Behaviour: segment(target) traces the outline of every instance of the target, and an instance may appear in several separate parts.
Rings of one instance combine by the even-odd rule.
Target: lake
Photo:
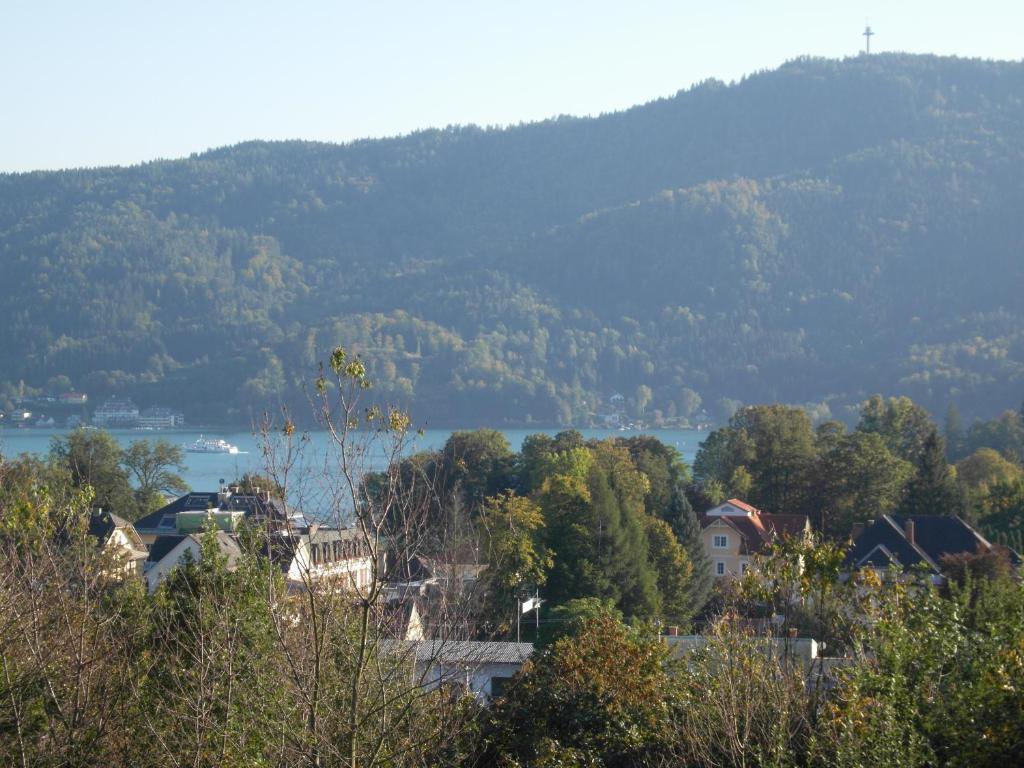
[[[265,461],[261,439],[250,432],[203,433],[191,430],[173,430],[150,432],[134,430],[111,430],[111,434],[124,447],[137,440],[154,440],[160,438],[181,446],[193,443],[202,435],[208,438],[222,438],[239,448],[240,454],[206,454],[186,453],[184,478],[193,490],[216,490],[220,478],[230,481],[247,472],[263,472]],[[708,433],[704,431],[671,429],[640,431],[585,429],[579,431],[587,439],[600,439],[648,434],[677,449],[691,465],[699,445]],[[0,433],[0,454],[10,457],[25,453],[42,456],[48,453],[52,437],[68,434],[66,430],[50,429],[2,429]],[[443,447],[453,430],[425,430],[422,435],[413,436],[409,452],[433,450]],[[308,468],[322,463],[330,439],[327,432],[308,432],[308,446],[304,454]],[[527,429],[499,430],[505,435],[512,449],[517,452],[528,435],[542,433],[553,435],[561,430]],[[371,447],[366,460],[367,469],[383,469],[388,462],[383,449]]]

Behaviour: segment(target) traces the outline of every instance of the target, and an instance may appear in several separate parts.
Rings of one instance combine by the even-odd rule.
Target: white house
[[[202,555],[202,534],[190,534],[186,535],[170,535],[158,537],[150,548],[145,574],[149,591],[153,593],[174,569],[187,562],[200,562]],[[217,544],[221,554],[227,558],[227,567],[230,571],[235,568],[242,552],[234,537],[223,531],[216,531]]]
[[[495,641],[445,640],[429,640],[418,643],[395,645],[407,652],[411,648],[415,655],[416,673],[421,685],[428,690],[444,686],[454,686],[474,696],[478,701],[485,703],[502,695],[510,681],[522,668],[533,652],[534,644]]]
[[[360,530],[352,528],[338,529],[314,524],[295,529],[283,528],[270,533],[264,553],[279,566],[289,584],[298,587],[329,580],[341,587],[358,591],[370,586],[373,576],[374,561],[369,547]]]

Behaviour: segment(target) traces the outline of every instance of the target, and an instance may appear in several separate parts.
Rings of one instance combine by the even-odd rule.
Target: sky
[[[473,0],[292,0],[283,3],[260,0],[0,0],[0,172],[129,164],[176,157],[252,139],[302,139],[341,142],[456,124],[505,125],[563,115],[597,115],[669,95],[711,77],[729,82],[805,54],[838,58],[859,53],[866,20],[875,31],[871,51],[897,51],[1018,60],[1024,55],[1024,0],[773,0],[544,0]]]

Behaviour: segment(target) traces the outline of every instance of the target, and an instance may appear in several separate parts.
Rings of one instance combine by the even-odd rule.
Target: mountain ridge
[[[299,400],[300,382],[331,345],[345,342],[368,357],[384,397],[398,399],[435,423],[585,423],[622,390],[635,417],[723,418],[736,403],[769,400],[816,403],[819,414],[843,416],[875,390],[913,395],[935,411],[954,401],[968,414],[991,415],[986,402],[1018,399],[1021,380],[1020,231],[1024,69],[1022,64],[881,54],[838,61],[803,58],[732,84],[704,83],[670,97],[600,117],[556,119],[501,129],[461,127],[351,143],[254,142],[127,168],[0,175],[0,265],[11,278],[0,291],[0,312],[11,323],[0,348],[0,403],[13,400],[19,379],[39,389],[72,383],[99,396],[122,392],[146,401],[182,404],[182,385],[202,395],[187,398],[197,418],[241,418],[269,402]],[[212,384],[206,379],[227,359],[236,381]]]

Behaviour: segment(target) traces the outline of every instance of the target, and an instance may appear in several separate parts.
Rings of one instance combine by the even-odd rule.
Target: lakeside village
[[[159,404],[150,405],[141,409],[128,397],[110,396],[90,414],[89,409],[91,401],[87,393],[76,391],[68,391],[58,394],[45,394],[23,397],[15,401],[12,408],[6,413],[0,405],[0,428],[32,429],[75,428],[89,425],[109,429],[134,429],[148,431],[177,429],[185,426],[185,417],[182,411]],[[695,413],[693,419],[655,417],[649,421],[633,415],[630,401],[620,393],[613,393],[590,414],[588,426],[621,431],[638,431],[652,428],[673,428],[706,430],[712,427],[705,409]]]
[[[184,427],[184,414],[180,411],[160,405],[154,405],[141,409],[130,399],[122,397],[109,397],[89,415],[89,398],[86,393],[71,391],[57,395],[44,395],[24,398],[15,402],[14,409],[7,413],[0,411],[0,425],[20,429],[34,428],[47,429],[62,427],[69,429],[90,425],[103,428],[151,430],[164,430]]]
[[[231,572],[243,560],[243,530],[255,524],[268,534],[258,553],[280,571],[291,593],[325,588],[361,599],[371,594],[391,641],[413,650],[418,677],[427,689],[451,685],[485,705],[502,694],[535,652],[534,642],[521,642],[522,625],[539,630],[543,596],[538,592],[519,598],[514,640],[474,640],[472,631],[456,637],[445,619],[484,582],[487,565],[475,557],[441,559],[416,555],[395,567],[399,552],[374,553],[375,542],[360,529],[318,524],[265,489],[223,485],[215,491],[189,492],[133,523],[105,510],[93,510],[88,530],[108,563],[111,578],[140,580],[151,595],[179,567],[215,553]],[[1020,569],[1020,554],[992,544],[968,523],[956,516],[890,514],[855,526],[838,572],[838,583],[868,573],[883,583],[901,571],[907,578],[941,587],[949,576],[946,564],[956,559],[1007,557],[1014,573]],[[699,515],[702,545],[719,591],[755,574],[775,548],[784,542],[811,544],[813,533],[808,515],[766,512],[733,497]],[[764,643],[763,650],[783,663],[797,666],[812,689],[834,687],[836,671],[855,662],[851,656],[828,656],[829,648],[819,638],[802,636],[779,614],[743,619]],[[684,658],[710,641],[702,634],[683,634],[678,626],[662,626],[661,637],[671,655]]]
[[[948,433],[960,460],[950,466],[935,424],[907,399],[873,397],[853,432],[834,421],[813,430],[806,412],[789,406],[748,406],[705,440],[690,470],[675,450],[647,434],[587,439],[576,431],[528,436],[516,452],[495,429],[452,433],[443,447],[398,459],[383,470],[326,461],[314,484],[278,486],[281,465],[269,462],[266,476],[249,475],[190,491],[169,471],[111,450],[105,463],[88,460],[111,437],[98,430],[79,432],[45,462],[28,456],[0,462],[1,559],[12,577],[0,584],[0,604],[14,619],[0,636],[13,704],[6,716],[31,738],[8,737],[6,755],[69,752],[62,732],[46,726],[81,700],[86,722],[119,712],[84,765],[352,765],[353,750],[372,755],[382,742],[410,757],[378,765],[636,766],[954,766],[1014,764],[1024,723],[1024,609],[1017,505],[1004,520],[1005,502],[1024,497],[1024,470],[988,446],[1020,456],[1024,429],[1019,411]],[[400,411],[366,413],[400,439],[408,425]],[[245,759],[190,759],[229,749]],[[133,484],[127,470],[144,465],[148,474]],[[287,734],[288,741],[262,739],[264,733]],[[121,733],[144,734],[124,747]]]

